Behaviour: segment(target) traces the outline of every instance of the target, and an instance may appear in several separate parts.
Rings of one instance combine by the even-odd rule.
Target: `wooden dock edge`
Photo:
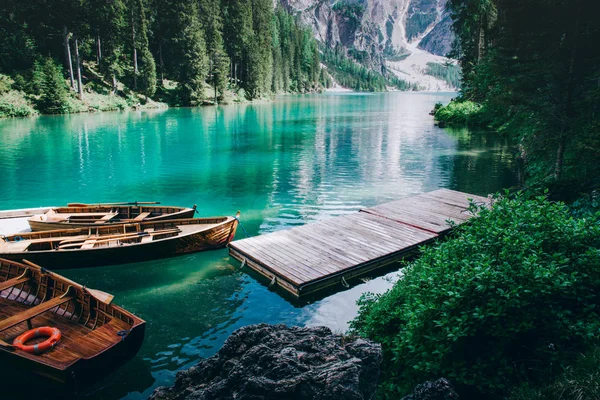
[[[275,284],[296,298],[299,298],[320,291],[329,287],[340,285],[344,285],[344,281],[356,279],[372,271],[393,263],[400,261],[404,258],[414,256],[418,251],[421,246],[429,244],[440,237],[436,236],[424,242],[418,244],[367,262],[357,265],[352,268],[309,282],[299,286],[287,280],[281,275],[276,274],[266,266],[259,263],[250,256],[239,250],[229,246],[229,255],[234,258],[269,280],[271,282],[270,287]]]
[[[297,298],[300,298],[300,292],[296,285],[288,281],[280,275],[276,274],[267,267],[260,264],[255,259],[241,251],[235,249],[229,245],[229,255],[242,263],[242,266],[246,265],[267,279],[271,282],[275,281],[276,284]]]

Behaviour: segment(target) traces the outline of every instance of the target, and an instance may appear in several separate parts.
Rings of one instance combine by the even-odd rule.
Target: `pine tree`
[[[139,49],[140,55],[141,67],[139,71],[140,77],[140,88],[147,98],[153,96],[156,91],[156,83],[157,79],[156,72],[156,66],[154,58],[149,50],[148,35],[148,22],[146,17],[145,6],[143,0],[136,0],[137,24],[139,28],[134,31],[136,32],[134,44],[135,48]]]
[[[281,34],[280,21],[276,14],[274,14],[272,20],[272,50],[273,68],[272,77],[271,92],[278,93],[283,90],[283,71],[282,46],[280,36]]]
[[[67,109],[68,90],[61,69],[52,58],[48,57],[43,62],[41,65],[42,78],[41,85],[41,96],[38,105],[39,110],[44,113],[53,114],[58,114],[65,113]]]
[[[196,3],[191,0],[182,0],[178,14],[178,23],[181,30],[180,36],[176,41],[180,55],[180,62],[178,70],[178,90],[181,100],[182,105],[198,105],[204,98],[204,83],[206,79],[208,71],[208,59],[207,55],[204,35],[200,21],[198,17],[198,8]]]
[[[222,99],[227,86],[227,81],[230,65],[230,61],[224,47],[223,34],[223,25],[221,15],[221,5],[219,0],[204,0],[201,4],[201,13],[204,17],[204,22],[206,38],[206,44],[209,66],[209,83],[213,86],[215,95],[215,102]]]
[[[244,86],[250,97],[252,99],[268,94],[271,86],[272,78],[272,35],[271,31],[272,27],[272,2],[269,0],[252,0],[252,8],[253,34],[250,41],[248,57],[248,70],[247,81]]]
[[[224,27],[223,32],[228,55],[231,59],[231,75],[235,84],[239,84],[246,79],[247,71],[247,59],[251,41],[254,34],[252,18],[253,18],[252,7],[252,2],[247,0],[223,0],[224,12]]]
[[[124,74],[126,60],[124,59],[125,49],[125,45],[128,41],[128,20],[127,16],[128,10],[124,0],[88,0],[90,9],[92,9],[90,25],[95,36],[97,61],[99,61],[99,68],[104,74],[107,80],[111,82],[113,87],[113,92],[117,92],[117,82]]]

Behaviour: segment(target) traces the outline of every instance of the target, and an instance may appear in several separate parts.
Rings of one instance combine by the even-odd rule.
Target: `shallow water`
[[[243,225],[250,236],[284,229],[439,188],[449,188],[482,195],[515,185],[516,179],[509,143],[497,134],[437,128],[428,113],[437,101],[448,102],[454,93],[395,93],[375,94],[333,94],[278,97],[273,103],[145,112],[110,113],[6,120],[0,122],[0,210],[62,204],[69,202],[160,201],[165,204],[189,206],[197,202],[201,215],[231,215],[241,209]],[[64,271],[64,275],[85,285],[112,293],[116,303],[147,320],[146,341],[135,359],[85,392],[88,398],[146,398],[156,386],[172,384],[177,371],[215,353],[233,330],[248,324],[262,322],[301,325],[325,325],[344,332],[356,312],[355,300],[365,291],[384,292],[398,272],[391,272],[324,298],[294,304],[274,292],[228,257],[227,249],[146,263]],[[238,228],[237,239],[245,237],[244,231]]]

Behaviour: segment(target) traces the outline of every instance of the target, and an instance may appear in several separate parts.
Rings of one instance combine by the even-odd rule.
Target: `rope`
[[[124,341],[126,336],[132,331],[128,330],[120,330],[122,331],[118,331],[116,334],[121,337],[121,341]]]
[[[344,288],[348,288],[350,287],[348,283],[346,281],[344,277],[342,275],[341,282],[341,283]]]
[[[246,236],[246,237],[250,238],[250,236],[246,230],[238,217],[237,216],[233,218],[238,221],[239,225],[242,229]]]

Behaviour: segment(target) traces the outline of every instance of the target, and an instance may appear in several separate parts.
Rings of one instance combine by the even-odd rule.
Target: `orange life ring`
[[[39,354],[52,348],[61,340],[61,333],[59,329],[47,326],[29,330],[16,338],[13,342],[13,346],[16,348],[29,353]],[[48,339],[40,343],[33,345],[25,345],[26,342],[34,338],[47,336],[48,335]]]

